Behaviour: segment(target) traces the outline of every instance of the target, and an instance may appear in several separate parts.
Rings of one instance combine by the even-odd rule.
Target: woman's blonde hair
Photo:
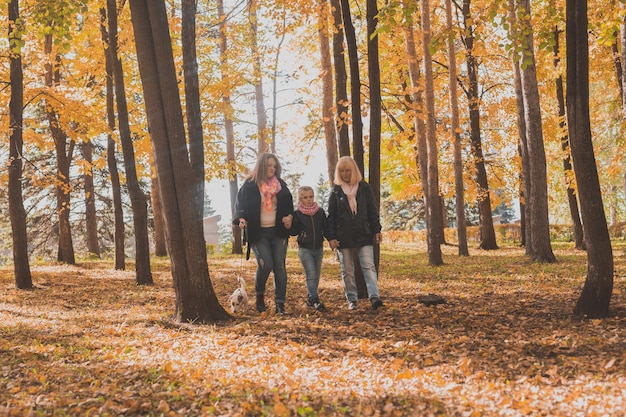
[[[339,159],[335,168],[334,179],[334,183],[337,185],[341,185],[345,182],[341,179],[340,170],[344,168],[350,168],[351,174],[350,180],[348,184],[356,184],[360,182],[363,178],[355,160],[349,156],[344,156]]]
[[[266,177],[266,170],[267,164],[270,159],[274,160],[276,164],[275,176],[278,178],[281,178],[282,168],[280,163],[278,159],[274,154],[268,153],[262,153],[258,158],[255,166],[252,172],[248,175],[247,179],[251,179],[257,184],[269,180]]]

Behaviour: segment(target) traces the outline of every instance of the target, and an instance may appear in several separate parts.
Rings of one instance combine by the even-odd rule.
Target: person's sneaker
[[[315,308],[315,303],[320,301],[316,298],[313,298],[307,297],[306,301],[306,305],[311,308]]]
[[[286,313],[284,306],[284,303],[276,303],[276,305],[275,309],[276,313],[281,315],[285,315]]]
[[[356,310],[357,308],[357,303],[352,301],[351,300],[348,304],[348,309],[351,310]]]
[[[325,306],[318,300],[313,303],[313,308],[318,311],[321,311],[325,309]]]
[[[371,305],[373,310],[377,310],[380,307],[384,305],[382,301],[377,297],[373,297],[370,299]]]
[[[264,300],[264,294],[256,294],[256,308],[258,312],[262,312],[266,311],[266,306]]]

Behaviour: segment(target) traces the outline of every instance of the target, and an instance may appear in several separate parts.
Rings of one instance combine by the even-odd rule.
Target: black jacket
[[[328,233],[328,226],[324,210],[320,207],[318,211],[312,216],[307,215],[298,210],[294,211],[294,217],[292,227],[290,230],[291,235],[297,236],[297,241],[299,246],[308,249],[317,249],[323,247],[324,238]]]
[[[244,218],[247,222],[247,238],[249,243],[255,243],[261,239],[261,227],[260,223],[261,207],[261,194],[258,186],[253,180],[246,180],[239,190],[237,196],[235,206],[235,214],[233,218],[233,224],[238,226],[240,218]],[[276,224],[276,236],[284,238],[289,238],[289,232],[284,226],[282,222],[283,217],[289,215],[293,215],[293,201],[292,196],[285,182],[279,178],[281,189],[276,195],[277,201]]]
[[[361,181],[358,186],[356,197],[357,205],[357,214],[352,214],[347,197],[339,185],[334,186],[329,197],[328,216],[329,232],[326,237],[329,241],[335,239],[339,241],[339,248],[357,248],[369,245],[373,245],[375,235],[381,232],[378,208],[375,203],[373,193],[370,186],[365,181]]]

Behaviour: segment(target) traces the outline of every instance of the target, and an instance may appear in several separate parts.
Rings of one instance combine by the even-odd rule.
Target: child
[[[318,288],[319,284],[323,254],[323,242],[327,232],[326,214],[314,199],[314,191],[312,187],[308,186],[303,186],[298,189],[298,207],[294,214],[293,224],[289,234],[297,236],[298,247],[298,254],[305,272],[308,297],[306,301],[307,305],[319,311],[324,310],[325,306],[319,300]]]

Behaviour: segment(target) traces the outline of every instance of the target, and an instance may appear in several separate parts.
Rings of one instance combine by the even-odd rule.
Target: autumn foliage
[[[450,416],[529,415],[574,416],[624,415],[626,382],[626,305],[623,257],[616,256],[616,282],[609,319],[584,321],[571,314],[585,276],[585,254],[555,243],[558,264],[533,264],[519,247],[506,247],[491,253],[472,251],[470,258],[452,256],[456,248],[444,246],[447,262],[441,267],[428,267],[424,244],[398,242],[381,246],[380,291],[387,306],[374,313],[364,301],[356,312],[347,311],[337,264],[329,252],[325,256],[320,291],[328,310],[320,313],[306,308],[304,276],[294,249],[288,249],[288,316],[257,312],[252,309],[230,321],[205,327],[172,321],[174,294],[167,260],[153,260],[154,286],[136,286],[134,272],[114,271],[111,261],[84,261],[74,265],[33,265],[34,291],[15,290],[11,267],[0,268],[0,416],[50,415],[277,416],[381,416],[446,415]],[[223,305],[237,285],[236,276],[243,275],[251,293],[255,263],[234,255],[215,255],[208,260],[212,280]],[[431,293],[443,296],[448,303],[427,308],[416,301],[418,296]],[[623,242],[615,242],[616,254],[624,252]]]

